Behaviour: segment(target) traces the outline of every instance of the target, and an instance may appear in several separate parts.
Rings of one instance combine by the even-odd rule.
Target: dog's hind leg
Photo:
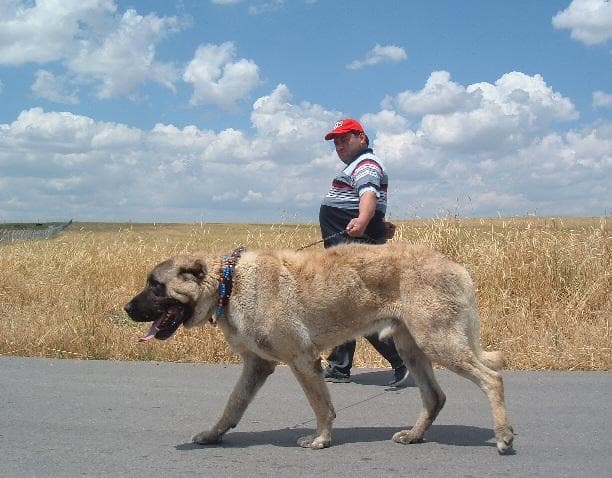
[[[309,360],[305,357],[289,363],[293,372],[301,386],[315,414],[317,422],[317,429],[316,434],[302,437],[298,441],[298,445],[305,448],[319,449],[331,446],[331,433],[332,423],[336,416],[328,389],[323,379],[320,358],[313,360]]]
[[[409,370],[410,374],[420,391],[423,407],[413,428],[395,433],[392,438],[397,443],[406,444],[422,442],[424,434],[429,428],[445,404],[446,398],[435,377],[431,361],[417,345],[411,335],[405,328],[399,327],[394,335],[394,341],[399,353]]]
[[[237,425],[249,404],[252,400],[267,378],[275,370],[276,362],[269,361],[261,358],[253,354],[247,353],[241,355],[243,362],[243,369],[241,375],[230,396],[225,407],[223,414],[216,424],[210,430],[199,433],[193,437],[193,442],[199,444],[212,444],[219,443],[226,432]]]
[[[469,306],[465,308],[458,308],[454,323],[458,325],[460,333],[453,336],[446,334],[437,338],[430,336],[430,342],[437,344],[434,360],[441,365],[474,382],[484,393],[488,397],[492,411],[498,452],[502,454],[509,453],[512,449],[514,434],[508,419],[504,395],[504,387],[501,375],[492,368],[501,368],[503,364],[503,355],[498,352],[482,352],[480,346],[479,318],[473,294]]]
[[[502,378],[500,374],[488,367],[470,350],[462,350],[460,356],[462,360],[451,360],[447,363],[442,362],[441,364],[453,371],[477,384],[489,399],[493,415],[497,448],[500,454],[505,454],[511,452],[513,443],[514,436],[513,429],[508,420],[504,395],[504,387]]]

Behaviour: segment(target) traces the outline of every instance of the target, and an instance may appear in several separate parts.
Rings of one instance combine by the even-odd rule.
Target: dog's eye
[[[162,283],[158,281],[153,278],[149,278],[149,285],[153,293],[157,296],[161,296],[165,295],[165,284]]]
[[[197,280],[197,278],[193,273],[189,272],[181,272],[180,275],[180,277],[184,279],[184,280],[191,281]]]
[[[196,264],[192,267],[186,268],[180,268],[179,274],[187,280],[193,280],[200,281],[204,279],[205,275],[204,269],[201,264]]]

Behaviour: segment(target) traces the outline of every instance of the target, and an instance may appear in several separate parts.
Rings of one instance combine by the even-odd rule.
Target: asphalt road
[[[314,476],[431,476],[489,477],[493,476],[612,477],[612,372],[503,372],[509,411],[516,434],[514,455],[500,456],[496,451],[490,408],[483,394],[471,383],[442,369],[437,375],[448,402],[422,444],[403,446],[389,440],[394,432],[413,423],[421,404],[417,388],[412,387],[396,391],[385,388],[390,371],[357,369],[352,384],[330,384],[337,414],[331,449],[309,450],[296,447],[296,440],[314,429],[313,415],[295,379],[286,367],[278,367],[250,406],[238,427],[227,434],[222,445],[203,447],[190,444],[191,436],[215,422],[240,371],[240,366],[138,362],[84,361],[1,357],[0,364],[0,475],[8,477],[156,476],[172,477],[277,476],[289,477]]]

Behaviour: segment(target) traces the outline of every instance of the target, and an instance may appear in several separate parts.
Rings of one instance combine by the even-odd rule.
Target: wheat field
[[[135,338],[148,327],[129,320],[121,308],[144,284],[147,273],[156,264],[172,255],[202,249],[225,254],[241,243],[250,248],[299,248],[321,239],[318,225],[193,224],[97,224],[75,223],[59,237],[45,240],[23,241],[0,245],[0,321],[2,328],[0,339],[0,355],[12,355],[96,359],[234,363],[239,359],[229,350],[219,330],[209,326],[188,330],[181,328],[172,340],[138,343]],[[612,266],[611,236],[607,218],[564,218],[522,217],[503,219],[445,219],[397,221],[398,228],[394,240],[425,244],[446,254],[469,270],[477,286],[483,348],[503,350],[507,360],[507,368],[518,370],[612,370],[612,341],[610,327],[612,312],[611,276]],[[384,367],[388,365],[365,340],[360,340],[355,359],[357,367]]]

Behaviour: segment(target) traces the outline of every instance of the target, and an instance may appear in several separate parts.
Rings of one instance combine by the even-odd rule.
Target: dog
[[[237,251],[225,257],[203,252],[176,256],[157,265],[149,275],[144,289],[125,305],[126,313],[136,322],[153,322],[149,331],[141,340],[167,339],[182,325],[187,328],[212,322],[219,326],[231,348],[241,356],[243,369],[220,418],[213,427],[194,436],[193,442],[199,444],[218,444],[226,432],[237,425],[250,402],[279,362],[287,364],[297,378],[316,416],[317,433],[298,439],[300,447],[319,449],[331,446],[331,430],[335,413],[321,367],[321,352],[356,337],[377,333],[383,338],[392,336],[399,353],[421,393],[422,409],[413,427],[393,434],[392,441],[403,444],[420,442],[447,400],[435,378],[432,361],[476,383],[489,399],[492,410],[497,448],[502,455],[512,450],[514,434],[507,416],[502,378],[497,371],[503,366],[502,353],[481,350],[479,320],[473,283],[466,269],[439,253],[422,246],[394,242],[381,245],[347,244],[323,250],[292,251],[288,250]]]

